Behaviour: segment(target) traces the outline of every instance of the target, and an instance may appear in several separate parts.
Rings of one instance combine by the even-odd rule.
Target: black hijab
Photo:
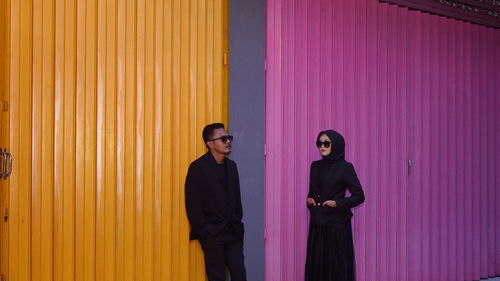
[[[345,141],[343,136],[337,132],[332,130],[325,130],[327,131],[322,131],[318,134],[317,139],[318,142],[319,140],[321,135],[326,134],[329,138],[332,143],[331,145],[332,149],[330,154],[326,156],[322,156],[322,157],[325,162],[329,162],[331,163],[336,162],[340,160],[344,160],[345,156]]]

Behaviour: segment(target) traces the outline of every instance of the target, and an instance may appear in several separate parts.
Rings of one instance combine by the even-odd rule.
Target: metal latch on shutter
[[[0,179],[6,179],[11,175],[12,171],[12,167],[13,157],[11,153],[7,152],[7,149],[1,149],[0,147]]]

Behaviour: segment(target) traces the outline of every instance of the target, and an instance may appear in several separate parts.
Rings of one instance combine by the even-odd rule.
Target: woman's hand
[[[309,197],[308,199],[307,197],[307,205],[315,205],[316,204],[314,199]]]
[[[323,205],[323,206],[336,207],[337,205],[335,201],[331,200],[328,200],[324,202]]]

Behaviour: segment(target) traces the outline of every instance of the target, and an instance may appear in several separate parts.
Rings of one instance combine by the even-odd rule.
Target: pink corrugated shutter
[[[347,139],[347,159],[354,164],[365,190],[367,202],[354,210],[354,231],[358,280],[397,281],[473,280],[500,273],[500,206],[498,150],[500,124],[499,71],[500,31],[368,0],[307,1],[303,0],[268,0],[267,9],[266,174],[266,281],[296,281],[303,279],[307,233],[308,213],[305,206],[310,162],[319,158],[314,142],[318,131],[332,128],[342,133]]]

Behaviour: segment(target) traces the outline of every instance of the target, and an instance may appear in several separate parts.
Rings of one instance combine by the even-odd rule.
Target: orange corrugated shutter
[[[0,80],[2,89],[7,86],[10,105],[9,147],[15,158],[14,170],[9,181],[10,202],[8,273],[10,281],[36,280],[205,280],[203,256],[199,244],[188,240],[189,225],[185,214],[183,184],[189,162],[206,152],[201,137],[202,126],[211,122],[227,122],[227,66],[223,62],[224,53],[228,53],[227,0],[136,0],[83,1],[69,0],[7,0],[10,43],[8,60],[10,64],[7,73],[0,72],[8,81]]]

